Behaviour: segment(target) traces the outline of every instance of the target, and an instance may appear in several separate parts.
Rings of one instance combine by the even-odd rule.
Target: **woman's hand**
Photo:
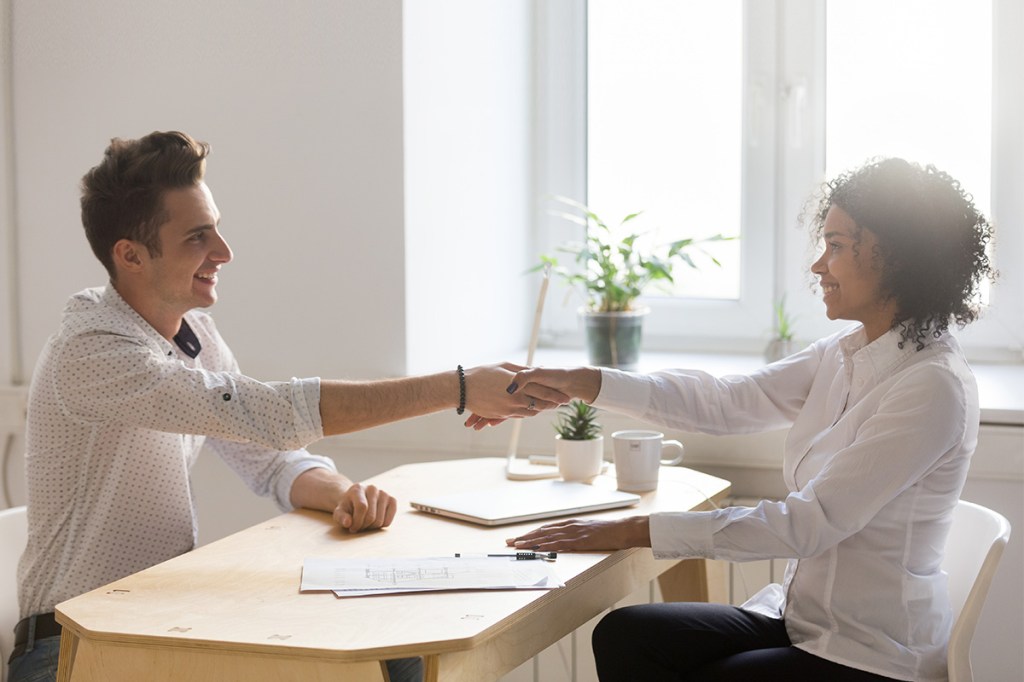
[[[554,391],[567,397],[564,402],[568,402],[568,398],[578,398],[589,404],[596,399],[601,387],[601,370],[595,367],[561,368],[546,368],[540,367],[530,369],[520,367],[507,390],[511,393],[524,392],[531,395],[541,392]]]
[[[465,370],[466,398],[466,406],[479,421],[496,424],[510,417],[525,417],[532,416],[538,412],[555,408],[570,401],[569,397],[556,389],[540,385],[532,386],[531,390],[518,392],[507,390],[515,374],[526,368],[510,363],[474,367]],[[467,426],[473,425],[467,422]]]
[[[545,525],[516,538],[511,538],[506,541],[509,546],[524,550],[535,549],[539,551],[576,551],[613,550],[637,547],[651,547],[649,516],[636,516],[615,520],[591,520],[572,519]]]
[[[527,368],[511,363],[505,363],[498,365],[481,366],[465,370],[467,399],[465,404],[472,412],[464,425],[479,431],[488,426],[496,426],[511,417],[531,417],[542,411],[553,409],[569,402],[570,397],[556,388],[538,384],[532,384],[523,390],[512,389],[514,374]]]

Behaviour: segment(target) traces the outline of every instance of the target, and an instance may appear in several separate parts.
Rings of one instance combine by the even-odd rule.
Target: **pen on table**
[[[557,552],[545,552],[524,551],[512,553],[493,553],[484,555],[487,557],[502,557],[513,558],[517,560],[539,560],[554,561],[557,557]],[[462,557],[463,553],[454,553],[456,558]]]

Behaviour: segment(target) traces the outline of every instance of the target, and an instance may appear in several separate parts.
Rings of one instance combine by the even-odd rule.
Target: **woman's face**
[[[891,328],[896,310],[895,300],[882,297],[880,290],[883,262],[876,253],[877,239],[870,230],[859,228],[848,214],[837,206],[832,206],[826,216],[823,232],[825,248],[821,256],[811,267],[812,272],[818,276],[828,319],[841,319],[861,322],[864,326],[869,342],[875,340]]]

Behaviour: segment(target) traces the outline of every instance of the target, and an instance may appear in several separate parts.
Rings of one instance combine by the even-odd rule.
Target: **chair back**
[[[19,618],[17,575],[17,567],[27,541],[27,526],[26,507],[20,506],[0,511],[0,659],[0,680],[7,680],[7,660],[13,648],[14,640],[13,630]]]
[[[948,576],[949,592],[954,618],[948,649],[947,663],[950,682],[973,682],[970,660],[971,642],[993,577],[1010,535],[1010,525],[1006,518],[994,511],[977,504],[960,500],[955,510],[942,566]]]

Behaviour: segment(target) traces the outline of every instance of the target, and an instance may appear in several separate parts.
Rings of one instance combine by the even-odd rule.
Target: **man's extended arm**
[[[460,384],[457,370],[430,375],[360,382],[327,380],[321,382],[320,408],[324,436],[353,432],[404,419],[458,407],[460,400]],[[465,370],[465,410],[467,417],[471,414],[498,420],[510,417],[525,417],[567,402],[568,398],[556,390],[541,386],[531,395],[521,392],[511,394],[506,390],[519,367],[511,364],[474,367]]]

